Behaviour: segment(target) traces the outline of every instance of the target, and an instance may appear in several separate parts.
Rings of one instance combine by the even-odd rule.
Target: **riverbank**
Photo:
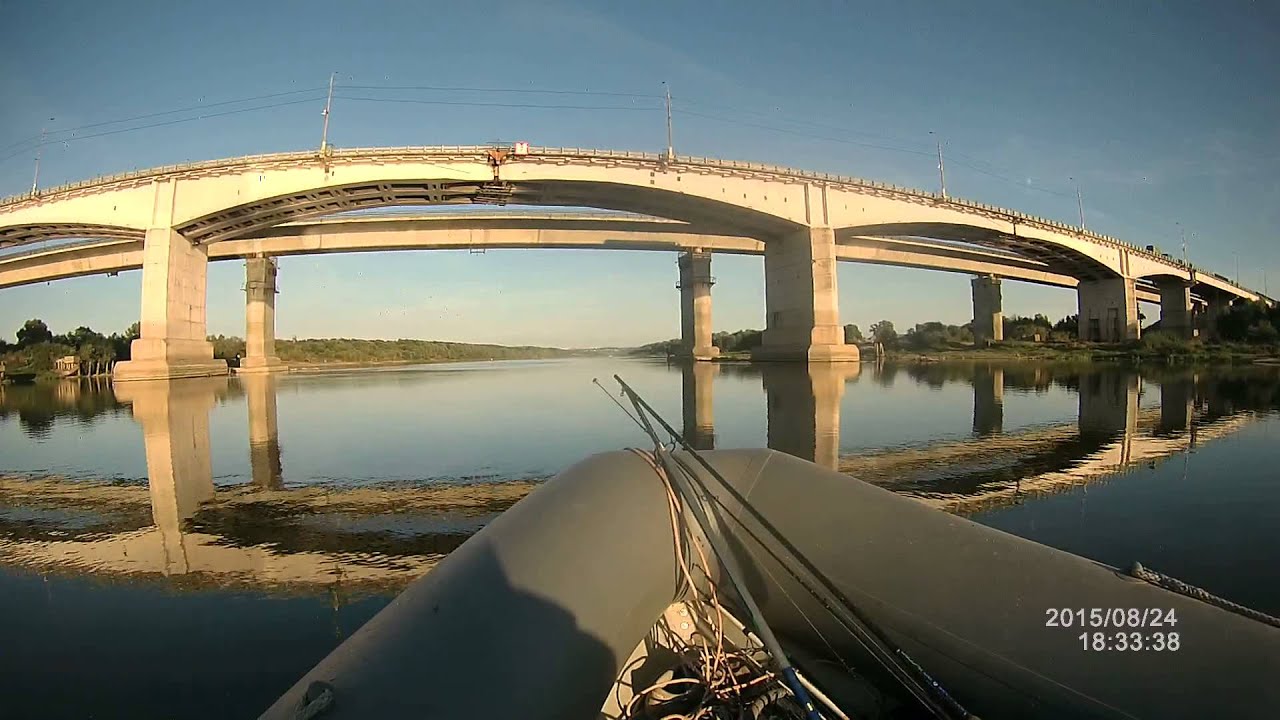
[[[1022,361],[1087,363],[1092,362],[1162,362],[1167,363],[1280,364],[1280,354],[1273,347],[1238,344],[1205,344],[1198,341],[1172,341],[1157,339],[1124,344],[1058,343],[1041,343],[1022,341],[1006,341],[986,347],[962,344],[924,350],[892,349],[887,351],[886,359],[898,362],[933,362],[956,361],[1018,362]],[[749,350],[723,352],[713,361],[736,363],[753,361]],[[875,355],[871,346],[860,347],[862,362],[875,361]],[[655,354],[647,357],[669,357]]]

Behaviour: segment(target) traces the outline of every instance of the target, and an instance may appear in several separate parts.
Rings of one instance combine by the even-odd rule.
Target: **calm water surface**
[[[979,522],[1106,563],[1124,565],[1136,560],[1270,613],[1280,613],[1280,473],[1280,372],[1272,368],[1152,370],[1038,365],[804,366],[701,365],[694,368],[633,360],[596,359],[439,365],[263,378],[217,379],[117,385],[0,386],[0,717],[253,717],[407,584],[547,477],[593,452],[647,444],[633,424],[590,381],[619,373],[701,448],[773,446]]]

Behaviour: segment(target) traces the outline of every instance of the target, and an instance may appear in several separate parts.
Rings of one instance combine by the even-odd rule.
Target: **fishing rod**
[[[615,375],[636,410],[639,422],[654,444],[654,453],[667,475],[677,487],[694,516],[702,533],[707,539],[725,572],[741,599],[756,631],[766,649],[778,665],[784,682],[804,710],[807,720],[822,720],[813,701],[799,679],[795,669],[767,623],[749,590],[737,561],[718,527],[707,514],[707,508],[681,467],[675,466],[642,406],[643,402],[619,376]]]
[[[641,416],[651,415],[671,437],[699,463],[765,530],[796,561],[817,581],[824,593],[810,586],[785,562],[782,567],[822,604],[912,695],[938,718],[976,719],[903,650],[895,646],[840,593],[824,575],[765,518],[693,447],[616,373],[614,377]],[[678,461],[687,471],[686,476],[700,487],[707,497],[733,516],[732,511],[715,495],[707,491],[700,478],[682,461]]]

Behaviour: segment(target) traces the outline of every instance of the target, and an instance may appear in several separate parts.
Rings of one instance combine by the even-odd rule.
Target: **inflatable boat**
[[[672,456],[697,476],[722,509],[720,526],[746,578],[746,590],[815,695],[820,717],[930,717],[868,645],[829,604],[835,596],[904,660],[937,685],[966,715],[987,718],[1061,718],[1276,717],[1280,709],[1280,630],[1256,612],[1166,589],[1142,577],[973,523],[794,457],[766,449],[701,452],[705,467],[679,451]],[[741,597],[721,587],[718,616],[709,622],[699,607],[723,573],[715,558],[700,557],[692,579],[688,558],[709,553],[673,533],[676,503],[657,463],[643,453],[620,451],[593,456],[569,468],[502,514],[412,585],[266,710],[262,718],[552,718],[695,717],[709,707],[705,688],[688,698],[694,680],[681,680],[682,646],[708,649],[715,634],[721,661],[730,654],[768,670],[753,628],[741,628]],[[768,684],[736,689],[746,717],[786,717],[782,691],[770,691],[763,704],[751,695]],[[813,593],[815,575],[830,593]]]

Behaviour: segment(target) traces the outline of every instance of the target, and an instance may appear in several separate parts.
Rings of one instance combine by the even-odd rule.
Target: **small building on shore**
[[[67,355],[56,360],[54,366],[54,373],[60,377],[70,377],[80,374],[80,361],[78,357],[73,355]]]

